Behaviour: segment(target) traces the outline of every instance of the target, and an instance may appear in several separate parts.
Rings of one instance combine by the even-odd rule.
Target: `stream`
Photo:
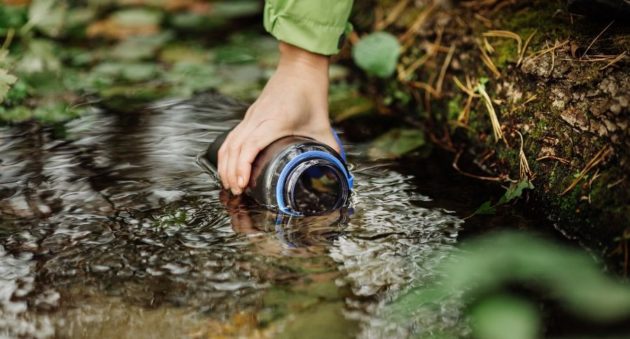
[[[465,218],[478,204],[451,172],[424,168],[422,162],[394,163],[368,161],[361,144],[346,145],[356,182],[351,209],[323,216],[277,220],[274,214],[228,195],[194,163],[195,156],[223,131],[237,123],[245,105],[213,92],[186,100],[165,100],[133,114],[95,110],[58,128],[41,128],[34,124],[0,128],[0,334],[10,337],[114,337],[118,338],[197,337],[359,338],[406,337],[414,325],[392,323],[381,316],[383,305],[409,284],[421,285],[435,276],[434,267],[454,249]],[[429,326],[457,326],[459,314],[445,306],[444,313],[422,320]],[[524,216],[512,222],[518,224],[529,218]]]

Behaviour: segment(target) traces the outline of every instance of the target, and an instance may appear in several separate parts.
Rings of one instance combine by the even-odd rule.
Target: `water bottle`
[[[353,178],[346,165],[345,153],[338,137],[334,134],[342,150],[340,154],[330,147],[309,137],[299,136],[289,136],[278,139],[259,152],[253,163],[249,182],[244,193],[262,205],[292,216],[306,216],[323,214],[347,206],[353,185]],[[218,152],[230,131],[227,131],[215,139],[208,149],[197,157],[198,164],[218,178],[217,168],[218,158]]]

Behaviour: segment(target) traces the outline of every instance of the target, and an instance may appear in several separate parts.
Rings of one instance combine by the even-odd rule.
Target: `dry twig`
[[[481,53],[481,58],[483,62],[493,74],[496,78],[500,78],[501,74],[492,60],[489,56],[486,51],[482,46],[481,41],[477,40],[477,45]]]
[[[467,98],[466,103],[464,107],[460,112],[458,116],[457,122],[463,126],[467,126],[469,118],[469,114],[471,109],[473,98],[478,97],[471,83],[472,83],[469,76],[466,76],[466,81],[467,85],[465,87],[457,77],[453,76],[453,80],[456,86],[465,93],[467,94]]]
[[[520,146],[519,155],[519,179],[522,180],[526,179],[530,181],[533,176],[533,174],[528,163],[526,156],[524,152],[524,142],[523,137],[521,133],[517,131],[517,133],[519,136],[521,142]]]
[[[399,40],[406,50],[414,34],[416,34],[424,24],[426,20],[433,11],[436,5],[433,3],[420,13],[416,19],[405,33],[400,36]]]
[[[484,33],[483,34],[484,37],[495,37],[512,39],[516,41],[517,43],[517,54],[520,55],[522,50],[522,41],[521,37],[517,34],[513,32],[504,30],[492,30]]]
[[[582,58],[585,57],[590,49],[599,38],[607,31],[609,27],[613,25],[615,21],[613,20],[593,39],[586,49],[582,55]]]
[[[388,15],[382,20],[377,21],[375,25],[375,31],[379,31],[386,28],[398,19],[403,12],[409,4],[410,0],[401,0],[390,10]]]
[[[476,90],[482,98],[488,112],[491,121],[495,142],[502,141],[506,142],[495,110],[492,104],[492,101],[485,89],[485,85],[480,83],[476,88]]]
[[[438,92],[430,85],[426,83],[417,81],[408,81],[407,84],[412,87],[425,90],[427,92],[434,96],[438,97]]]
[[[582,180],[589,171],[598,165],[605,160],[608,156],[612,154],[613,148],[607,145],[598,152],[596,154],[586,165],[579,173],[577,177],[573,181],[560,195],[561,196],[566,194],[576,187],[578,183]]]
[[[551,160],[555,160],[567,165],[570,165],[570,161],[566,159],[555,156],[549,155],[545,156],[542,156],[536,159],[536,161]]]
[[[438,94],[437,96],[440,97],[442,93],[442,89],[444,78],[450,64],[455,51],[455,45],[451,45],[449,49],[448,53],[442,66],[440,72],[437,82],[435,87]]]
[[[611,66],[620,61],[626,57],[626,51],[625,51],[616,57],[611,61],[604,66],[599,69],[602,70],[603,70]]]
[[[435,40],[433,44],[427,49],[427,53],[423,56],[412,63],[407,69],[403,69],[403,71],[398,72],[398,77],[399,81],[405,81],[412,74],[417,71],[420,67],[437,53],[441,46],[440,44],[444,28],[440,27],[437,31],[437,35]]]
[[[459,160],[464,150],[460,150],[456,155],[453,161],[452,166],[456,171],[465,176],[477,179],[486,181],[499,182],[512,182],[508,175],[503,174],[495,177],[481,176],[465,172],[458,167]]]
[[[533,37],[537,32],[537,30],[536,30],[530,34],[526,40],[520,53],[519,56],[517,63],[517,68],[522,62],[528,46]]]

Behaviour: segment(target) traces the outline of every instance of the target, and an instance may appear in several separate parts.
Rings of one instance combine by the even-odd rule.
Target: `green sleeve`
[[[267,31],[279,40],[299,47],[312,52],[327,55],[335,54],[339,51],[340,45],[346,30],[353,0],[265,0],[264,26]]]

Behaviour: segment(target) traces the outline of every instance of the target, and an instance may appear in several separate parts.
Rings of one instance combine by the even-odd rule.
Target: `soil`
[[[363,91],[373,97],[380,114],[398,118],[424,129],[434,143],[453,153],[454,163],[469,160],[479,168],[461,170],[464,174],[504,185],[521,180],[530,180],[536,188],[529,193],[528,201],[549,218],[570,238],[574,238],[607,255],[617,256],[618,269],[628,270],[628,240],[630,236],[630,158],[627,150],[630,145],[630,56],[630,27],[621,20],[588,17],[571,13],[565,1],[408,1],[377,0],[356,3],[354,19],[355,31],[349,41],[374,31],[385,30],[398,36],[403,49],[396,76],[389,79],[367,78]],[[482,82],[498,119],[499,131],[493,129],[488,109],[476,87]]]

